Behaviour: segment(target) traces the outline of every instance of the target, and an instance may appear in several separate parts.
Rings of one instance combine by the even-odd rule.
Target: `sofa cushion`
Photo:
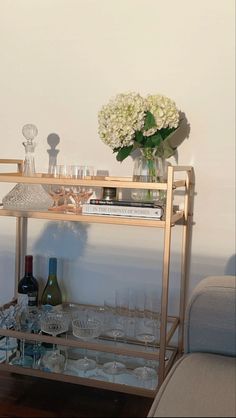
[[[153,417],[235,417],[236,413],[236,358],[214,354],[202,353],[185,354],[172,368],[161,387],[155,399],[148,416]]]

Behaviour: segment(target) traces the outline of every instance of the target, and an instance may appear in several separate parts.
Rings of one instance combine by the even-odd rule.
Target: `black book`
[[[90,199],[90,204],[95,205],[102,205],[121,206],[139,207],[143,207],[154,208],[159,207],[161,206],[154,203],[155,202],[147,201],[140,201],[120,200],[110,200],[100,199],[96,199],[92,198],[94,199]]]

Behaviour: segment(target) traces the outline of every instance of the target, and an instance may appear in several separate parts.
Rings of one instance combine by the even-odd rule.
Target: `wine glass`
[[[53,210],[58,210],[59,208],[59,203],[63,200],[64,194],[64,187],[63,185],[55,184],[51,184],[47,189],[47,191],[52,198],[53,200],[53,206],[48,209]],[[60,178],[63,171],[63,166],[61,165],[56,165],[52,168],[52,172],[51,174],[53,178]]]
[[[41,331],[47,334],[49,334],[55,337],[60,334],[67,332],[69,327],[69,323],[68,316],[63,313],[59,312],[47,312],[43,313],[40,319]],[[56,371],[60,371],[63,367],[65,360],[64,356],[56,351],[56,345],[57,344],[53,343],[53,352],[46,355],[43,359],[44,368],[49,370]]]
[[[80,317],[72,320],[72,325],[73,335],[78,338],[87,341],[96,338],[100,335],[102,326],[102,322],[94,317],[88,317],[88,315],[80,316]],[[84,358],[78,360],[77,365],[78,369],[85,371],[92,370],[96,368],[96,361],[88,358],[86,354],[85,354]]]
[[[157,339],[157,334],[159,327],[159,322],[160,318],[158,296],[156,292],[152,290],[144,290],[146,291],[137,294],[136,307],[136,311],[135,332],[137,340],[144,343],[146,352],[148,348],[148,344],[154,343]],[[152,366],[151,362],[143,366],[134,369],[134,374],[140,378],[144,380],[156,378],[157,374],[156,370]]]
[[[115,302],[111,299],[107,299],[104,303],[105,321],[105,334],[113,339],[116,346],[117,342],[117,339],[125,336],[125,331],[126,331],[125,327],[126,323],[125,317],[123,316],[123,312],[124,306],[122,306],[122,303],[125,303],[123,298],[119,296],[120,294],[117,290],[115,296]],[[113,375],[123,373],[126,367],[123,363],[116,361],[115,357],[113,361],[107,362],[103,365],[103,369],[105,373]]]
[[[82,205],[88,201],[89,197],[91,197],[93,193],[93,189],[87,186],[80,186],[74,185],[70,187],[70,195],[74,201],[75,203],[75,213],[81,213],[82,209]],[[72,179],[81,179],[92,178],[94,175],[94,169],[92,166],[84,165],[72,165],[71,168]]]
[[[29,357],[33,358],[33,362],[32,367],[35,368],[37,367],[37,363],[39,360],[42,354],[44,354],[45,350],[45,349],[39,341],[29,341],[29,342],[25,344],[25,347],[24,352],[27,357]],[[27,310],[26,320],[28,328],[28,331],[31,333],[38,334],[40,331],[40,325],[41,311],[36,307]]]
[[[28,306],[20,305],[18,307],[18,312],[16,312],[16,327],[21,331],[30,333],[37,314],[38,314],[37,310],[30,310]],[[24,338],[20,339],[20,356],[15,358],[10,363],[14,365],[19,365],[25,367],[32,367],[34,363],[34,359],[29,353],[29,347],[32,347],[32,344]]]

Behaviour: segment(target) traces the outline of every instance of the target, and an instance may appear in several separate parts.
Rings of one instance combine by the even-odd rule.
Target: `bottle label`
[[[28,293],[28,306],[36,306],[37,304],[37,292],[32,292]]]

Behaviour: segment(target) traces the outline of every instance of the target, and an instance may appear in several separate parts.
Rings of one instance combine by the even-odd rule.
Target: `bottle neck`
[[[32,255],[28,255],[26,256],[25,257],[25,276],[32,276],[33,272],[33,257]]]
[[[23,142],[23,144],[25,148],[25,157],[23,175],[26,176],[33,176],[35,173],[35,160],[34,156],[35,144],[31,143],[33,142],[29,140],[27,142]]]
[[[50,258],[49,261],[49,277],[54,277],[52,276],[56,277],[57,275],[57,259],[55,258]]]

